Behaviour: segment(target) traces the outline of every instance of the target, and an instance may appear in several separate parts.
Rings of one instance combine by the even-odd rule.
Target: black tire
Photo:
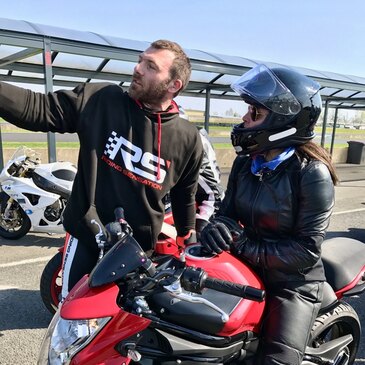
[[[40,294],[43,302],[46,307],[52,315],[56,312],[61,298],[62,280],[62,252],[58,252],[47,264],[44,269],[41,276],[40,283]]]
[[[6,239],[15,240],[20,238],[26,235],[29,231],[31,227],[31,222],[28,216],[16,201],[13,201],[11,208],[12,218],[11,222],[4,219],[4,210],[7,203],[10,197],[6,193],[2,192],[0,194],[0,205],[1,209],[0,214],[0,236]]]
[[[359,345],[361,334],[361,325],[357,314],[353,308],[347,303],[343,302],[339,302],[339,304],[333,309],[317,318],[312,329],[310,340],[308,346],[316,348],[329,341],[348,334],[352,334],[353,340],[347,347],[345,351],[347,353],[343,356],[349,356],[348,364],[351,365],[355,360]]]

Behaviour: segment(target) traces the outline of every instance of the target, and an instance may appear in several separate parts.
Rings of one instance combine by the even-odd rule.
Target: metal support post
[[[324,115],[322,128],[321,143],[320,143],[323,148],[325,144],[326,128],[327,124],[328,108],[329,102],[330,101],[326,100],[325,105],[325,111]]]
[[[332,134],[331,138],[330,153],[332,157],[333,152],[335,137],[336,129],[338,114],[338,108],[336,108],[335,111],[333,126]]]
[[[209,127],[210,109],[210,90],[208,87],[206,90],[205,108],[205,112],[204,127],[209,134]]]
[[[53,84],[52,65],[51,44],[51,40],[45,36],[44,40],[43,61],[44,65],[45,83],[45,90],[46,94],[53,91]],[[56,162],[56,145],[55,134],[51,132],[47,132],[47,138],[48,158],[49,162]]]
[[[0,127],[0,170],[1,172],[4,166],[3,149],[2,139],[1,130],[1,124]]]

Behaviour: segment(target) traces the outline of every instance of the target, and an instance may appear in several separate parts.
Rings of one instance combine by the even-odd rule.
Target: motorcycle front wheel
[[[61,296],[62,284],[62,252],[58,252],[47,264],[44,269],[41,276],[40,285],[40,292],[43,303],[52,315],[56,312],[58,307]]]
[[[340,302],[335,308],[320,316],[316,319],[311,332],[309,346],[316,348],[332,340],[348,334],[352,335],[353,340],[345,349],[342,354],[338,354],[338,359],[333,359],[333,363],[338,364],[346,364],[350,365],[354,363],[360,342],[361,330],[361,325],[357,314],[353,308],[346,302]]]
[[[19,204],[15,201],[12,202],[10,209],[5,217],[5,210],[7,203],[10,198],[6,193],[2,192],[0,194],[0,236],[6,239],[14,240],[18,239],[22,237],[28,233],[31,227],[31,222],[29,218]]]

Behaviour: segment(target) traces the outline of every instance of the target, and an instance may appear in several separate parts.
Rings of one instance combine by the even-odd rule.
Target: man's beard
[[[136,81],[140,82],[135,88],[132,83],[129,89],[129,95],[133,98],[143,103],[148,104],[155,104],[165,99],[168,90],[168,86],[171,80],[163,81],[157,84],[153,84],[145,85],[143,83],[144,82],[139,79]],[[142,82],[142,85],[140,84]]]

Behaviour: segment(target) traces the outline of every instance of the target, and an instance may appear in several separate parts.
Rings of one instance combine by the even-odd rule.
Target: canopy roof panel
[[[72,87],[81,82],[102,81],[108,81],[128,87],[138,55],[149,46],[149,42],[132,40],[82,31],[74,30],[10,19],[0,18],[0,80],[19,83],[40,84],[45,84],[45,66],[43,60],[47,51],[51,51],[52,71],[52,84],[56,87]],[[187,88],[182,95],[205,97],[208,89],[210,97],[215,98],[235,99],[239,98],[230,90],[230,84],[237,78],[257,64],[261,63],[271,66],[284,66],[275,63],[249,59],[241,57],[210,53],[201,50],[185,49],[191,60],[193,70],[191,80]],[[328,102],[328,106],[361,109],[365,109],[365,78],[360,77],[310,69],[302,67],[291,67],[311,77],[320,83],[323,100]]]

